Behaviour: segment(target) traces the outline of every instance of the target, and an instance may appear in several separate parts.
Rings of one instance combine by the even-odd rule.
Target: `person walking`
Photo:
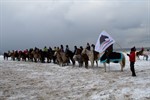
[[[136,48],[134,46],[132,49],[131,47],[131,51],[130,54],[126,54],[129,56],[130,65],[130,69],[132,73],[132,76],[135,77],[136,76],[134,66],[136,59],[135,61],[136,57],[136,53],[134,52],[136,52]]]

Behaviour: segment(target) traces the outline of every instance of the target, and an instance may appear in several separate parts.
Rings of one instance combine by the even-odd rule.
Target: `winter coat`
[[[131,51],[129,55],[128,54],[130,62],[135,62],[136,60],[136,55],[135,51]]]

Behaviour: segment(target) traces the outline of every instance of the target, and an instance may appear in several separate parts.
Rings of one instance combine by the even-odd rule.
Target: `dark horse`
[[[11,57],[11,53],[7,52],[9,53],[4,52],[3,56],[4,58],[4,60],[8,60],[8,57]]]
[[[74,53],[72,51],[68,50],[67,49],[65,53],[66,55],[69,59],[70,60],[71,60],[74,67],[75,64],[75,60],[73,59]],[[70,62],[69,60],[68,62]]]
[[[141,50],[137,52],[136,51],[136,55],[139,59],[139,56],[142,56],[143,54],[144,49],[143,51],[143,49]]]

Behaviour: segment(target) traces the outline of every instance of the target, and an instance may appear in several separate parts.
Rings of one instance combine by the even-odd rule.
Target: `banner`
[[[102,53],[104,51],[111,45],[114,43],[115,43],[115,41],[107,32],[103,31],[104,32],[101,32],[98,39],[95,47],[95,51]]]

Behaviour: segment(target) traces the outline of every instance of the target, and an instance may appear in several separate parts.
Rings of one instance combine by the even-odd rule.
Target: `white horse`
[[[85,48],[84,48],[82,52],[82,54],[87,54],[88,57],[90,62],[91,62],[91,66],[93,67],[94,65],[94,61],[96,61],[97,68],[98,66],[98,61],[100,57],[100,53],[97,52],[93,50],[92,51],[88,50]]]
[[[109,54],[109,62],[111,62],[116,63],[120,63],[121,67],[121,71],[123,71],[124,66],[125,68],[125,64],[126,60],[125,57],[123,53],[113,52]],[[101,56],[100,61],[104,64],[105,70],[106,73],[106,62],[108,62],[107,60],[108,60],[105,54],[105,53]]]

